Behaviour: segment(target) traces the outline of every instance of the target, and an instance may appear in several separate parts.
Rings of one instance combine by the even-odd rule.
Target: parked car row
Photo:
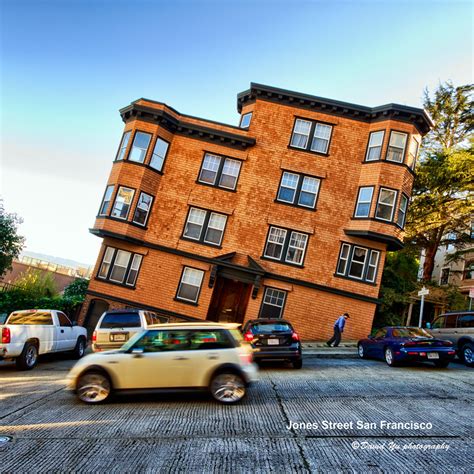
[[[104,403],[114,392],[196,389],[209,391],[217,401],[227,404],[236,403],[246,396],[248,386],[257,379],[256,362],[267,360],[289,361],[296,370],[302,367],[302,350],[299,336],[290,322],[282,319],[262,319],[250,320],[241,329],[239,324],[228,324],[204,322],[168,324],[167,318],[152,312],[138,309],[109,310],[100,317],[92,337],[92,348],[94,352],[78,361],[69,374],[69,386],[84,403]],[[0,359],[14,359],[20,369],[32,369],[37,363],[38,355],[53,352],[70,351],[75,358],[82,358],[86,345],[86,330],[68,319],[64,313],[54,310],[25,310],[11,313],[1,326]],[[396,326],[379,329],[375,335],[358,342],[358,353],[361,358],[378,358],[393,366],[401,362],[432,362],[437,367],[446,368],[456,355],[456,345],[451,341],[437,338],[422,328]],[[466,363],[471,366],[468,351],[470,334],[463,332],[461,337]]]

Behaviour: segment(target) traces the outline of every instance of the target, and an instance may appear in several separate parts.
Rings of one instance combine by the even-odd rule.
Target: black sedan
[[[373,358],[385,360],[389,366],[394,366],[401,362],[432,362],[436,367],[443,368],[448,366],[455,356],[455,351],[451,342],[435,338],[422,328],[414,327],[385,327],[377,331],[375,335],[359,341],[358,344],[358,353],[361,358]]]
[[[298,334],[295,331],[290,322],[282,319],[257,319],[255,320],[249,320],[245,325],[243,329],[244,340],[250,343],[253,349],[253,355],[256,362],[264,360],[283,360],[291,362],[295,369],[300,369],[302,366],[302,356],[301,345]]]

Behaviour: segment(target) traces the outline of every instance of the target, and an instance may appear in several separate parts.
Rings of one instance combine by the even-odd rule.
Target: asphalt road
[[[0,473],[38,472],[249,472],[397,472],[471,472],[474,463],[473,418],[474,370],[453,363],[448,369],[438,369],[427,366],[390,368],[381,362],[349,359],[307,359],[302,371],[270,364],[260,371],[261,381],[250,389],[248,398],[238,406],[220,406],[203,394],[157,395],[120,397],[104,406],[87,406],[77,401],[65,388],[64,379],[73,361],[56,357],[45,360],[32,372],[17,372],[12,364],[0,363],[0,436],[12,436],[12,441],[0,443]],[[396,428],[380,425],[384,422],[431,423],[431,428],[418,429],[408,425]],[[348,423],[344,426],[329,425],[332,423]],[[299,424],[289,429],[290,422]],[[303,428],[299,423],[312,423]],[[358,422],[372,425],[357,426]]]

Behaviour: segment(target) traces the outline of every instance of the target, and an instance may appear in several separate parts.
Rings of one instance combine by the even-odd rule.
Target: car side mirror
[[[78,326],[78,325],[77,321],[72,321],[72,325],[73,327]]]
[[[135,358],[139,358],[143,356],[144,350],[143,348],[136,347],[131,350],[131,352]]]

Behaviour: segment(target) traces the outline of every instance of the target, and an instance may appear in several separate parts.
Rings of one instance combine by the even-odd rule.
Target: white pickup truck
[[[87,334],[86,329],[71,322],[65,314],[56,310],[39,310],[25,310],[12,312],[3,324],[0,324],[0,359],[15,359],[18,369],[27,370],[34,368],[37,363],[38,355],[55,352],[71,351],[76,359],[83,356],[85,351]]]

